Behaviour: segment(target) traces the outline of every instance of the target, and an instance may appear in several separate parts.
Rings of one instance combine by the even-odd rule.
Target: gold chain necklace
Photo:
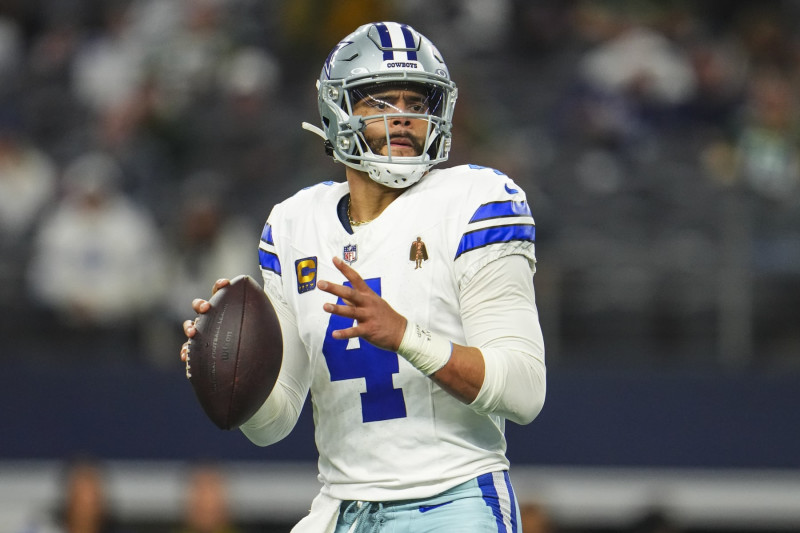
[[[373,221],[375,218],[371,219],[362,221],[356,221],[352,218],[351,213],[351,200],[352,199],[348,198],[347,213],[348,220],[351,227],[355,227],[365,225]]]

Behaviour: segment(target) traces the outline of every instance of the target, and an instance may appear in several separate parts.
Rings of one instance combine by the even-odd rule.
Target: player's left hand
[[[325,303],[322,308],[327,312],[352,319],[358,322],[354,327],[333,331],[332,336],[336,339],[346,339],[358,337],[382,349],[396,352],[403,338],[407,322],[406,318],[399,314],[384,300],[373,291],[356,271],[344,262],[341,258],[335,257],[332,262],[351,284],[353,288],[322,280],[316,284],[319,289],[340,298],[344,301],[344,305]]]

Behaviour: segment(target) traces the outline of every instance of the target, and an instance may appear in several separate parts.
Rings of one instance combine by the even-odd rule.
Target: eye
[[[386,109],[391,106],[383,98],[372,96],[370,95],[362,101],[364,104],[370,108],[382,111]]]

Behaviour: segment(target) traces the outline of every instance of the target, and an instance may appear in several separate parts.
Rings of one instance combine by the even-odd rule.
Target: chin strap
[[[328,140],[323,130],[319,127],[313,124],[306,122],[302,122],[301,127],[306,130],[316,134],[320,136],[324,140]]]

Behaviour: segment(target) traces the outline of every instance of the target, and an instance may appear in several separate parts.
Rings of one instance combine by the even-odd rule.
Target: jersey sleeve
[[[502,417],[520,424],[527,424],[537,416],[544,404],[546,375],[544,360],[544,346],[534,294],[533,277],[535,270],[535,223],[524,191],[508,176],[497,170],[471,165],[462,170],[458,181],[466,186],[457,209],[460,227],[454,233],[458,239],[453,266],[460,297],[462,323],[467,343],[480,349],[485,362],[485,373],[482,388],[470,407],[478,413]]]
[[[463,288],[480,269],[498,258],[510,255],[521,255],[527,259],[532,272],[535,272],[535,223],[525,193],[506,175],[496,170],[470,165],[466,172],[475,173],[467,182],[469,189],[466,197],[460,206],[459,234],[457,246],[454,256],[455,275],[459,288]]]
[[[265,280],[273,275],[280,278],[282,274],[281,264],[278,256],[273,237],[272,214],[263,228],[258,250],[259,264],[262,274]]]
[[[251,419],[241,426],[241,430],[249,440],[258,445],[265,446],[279,441],[289,434],[298,420],[310,386],[311,376],[309,357],[299,335],[295,318],[283,294],[283,282],[279,255],[273,238],[272,223],[273,218],[278,218],[273,211],[263,230],[259,247],[259,259],[264,285],[264,289],[278,316],[281,328],[283,343],[283,361],[277,382],[266,401]]]

